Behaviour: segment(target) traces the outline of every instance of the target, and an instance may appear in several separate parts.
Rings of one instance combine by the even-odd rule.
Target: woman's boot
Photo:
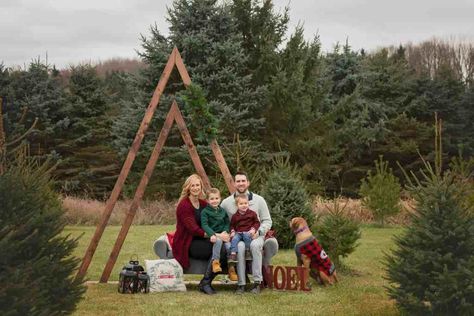
[[[204,293],[210,295],[216,294],[216,292],[212,286],[210,285],[217,274],[212,272],[212,258],[208,263],[207,267],[202,280],[200,282],[198,286],[199,290]]]

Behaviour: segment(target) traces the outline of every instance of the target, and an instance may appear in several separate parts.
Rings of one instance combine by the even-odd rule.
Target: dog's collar
[[[308,226],[303,226],[305,227],[302,227],[296,230],[294,230],[294,233],[295,235],[303,231],[308,229]]]

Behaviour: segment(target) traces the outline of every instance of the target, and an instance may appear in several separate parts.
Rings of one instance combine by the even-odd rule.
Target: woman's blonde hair
[[[199,198],[204,199],[205,199],[203,184],[202,180],[200,176],[196,174],[193,174],[187,178],[184,183],[182,187],[182,190],[178,203],[185,198],[189,196],[190,192],[191,185],[191,181],[196,179],[199,180],[199,181],[201,185],[201,193],[199,194]]]

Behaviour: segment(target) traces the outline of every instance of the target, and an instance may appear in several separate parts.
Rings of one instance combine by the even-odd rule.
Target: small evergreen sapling
[[[344,215],[344,210],[347,205],[347,201],[342,208],[337,198],[335,198],[332,208],[327,207],[329,214],[323,217],[320,224],[316,227],[312,229],[313,233],[317,235],[319,241],[338,269],[342,267],[341,257],[342,258],[346,257],[354,251],[358,245],[357,241],[360,239],[361,235],[359,224],[351,220]]]
[[[369,169],[366,179],[363,179],[360,189],[360,192],[362,196],[362,202],[364,206],[371,210],[376,220],[380,221],[380,224],[384,227],[385,217],[396,214],[400,211],[399,202],[401,189],[398,178],[392,174],[392,170],[388,168],[388,162],[383,161],[383,157],[379,156],[379,161],[375,161],[376,171],[374,175]]]
[[[295,169],[291,167],[287,164],[282,166],[281,164],[276,166],[274,170],[269,173],[266,183],[263,186],[262,195],[266,200],[271,213],[273,223],[272,227],[276,232],[277,239],[281,248],[288,249],[294,247],[294,237],[293,233],[289,228],[289,222],[294,217],[301,217],[305,218],[310,228],[315,221],[315,216],[310,205],[310,198],[303,182]]]
[[[467,187],[457,180],[454,172],[447,172],[442,175],[441,122],[436,121],[436,131],[435,152],[436,156],[434,171],[429,163],[423,161],[426,169],[421,171],[421,181],[412,172],[412,177],[406,176],[409,184],[408,188],[417,204],[417,212],[412,214],[412,222],[403,235],[396,238],[395,243],[397,247],[386,259],[388,280],[393,284],[388,290],[390,297],[396,300],[399,307],[403,312],[413,315],[474,315],[474,218],[472,211],[473,206],[465,203],[464,198]]]
[[[474,220],[473,216],[468,214],[469,210],[462,206],[462,191],[451,175],[438,176],[429,169],[428,173],[423,173],[423,180],[411,186],[410,189],[417,204],[417,213],[412,215],[412,223],[403,235],[394,239],[397,247],[387,259],[387,266],[388,278],[393,285],[389,290],[389,296],[396,300],[400,309],[410,314],[423,315],[471,315],[474,310]]]

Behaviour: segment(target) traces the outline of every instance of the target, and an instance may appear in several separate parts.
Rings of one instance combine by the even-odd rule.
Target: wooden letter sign
[[[305,291],[311,291],[311,288],[308,287],[306,273],[306,268],[302,267],[275,266],[271,265],[266,268],[263,268],[263,276],[269,288],[273,289],[274,288],[278,290]]]

